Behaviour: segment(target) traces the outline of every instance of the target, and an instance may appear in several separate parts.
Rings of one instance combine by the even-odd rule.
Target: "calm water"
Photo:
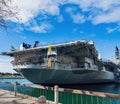
[[[62,86],[60,87],[70,88],[84,90],[94,91],[103,92],[109,93],[120,94],[120,84],[94,84],[90,85],[84,85],[70,86]],[[25,84],[34,84],[25,79],[0,79],[0,81],[7,82],[16,82],[17,80],[18,83]]]

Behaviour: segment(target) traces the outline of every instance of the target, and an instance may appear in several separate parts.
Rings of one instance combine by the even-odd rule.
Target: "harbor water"
[[[74,86],[76,85],[72,86],[74,85],[68,86],[61,86],[59,87],[74,89],[82,90],[93,91],[102,92],[116,94],[120,94],[120,84],[111,83],[109,84],[90,84],[82,85],[78,85]],[[16,81],[21,84],[29,84],[33,85],[33,83],[32,83],[26,79],[19,79],[15,78],[17,79],[13,78],[15,79],[10,78],[6,79],[8,78],[0,78],[0,81],[5,82],[16,82]],[[0,84],[0,88],[5,87],[7,86],[5,86]],[[7,87],[9,87],[8,85]]]

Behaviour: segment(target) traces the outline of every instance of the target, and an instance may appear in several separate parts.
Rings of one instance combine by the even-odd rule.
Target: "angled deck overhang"
[[[79,40],[77,41],[66,43],[54,45],[50,45],[53,46],[51,47],[57,49],[58,56],[59,55],[69,55],[74,56],[74,55],[78,56],[77,55],[79,56],[81,53],[81,55],[85,54],[86,51],[89,56],[92,55],[96,57],[98,56],[98,54],[97,50],[96,50],[93,42],[91,41]],[[17,50],[8,52],[3,55],[5,55],[13,57],[17,55],[27,54],[30,53],[36,53],[36,54],[40,53],[38,54],[42,53],[47,52],[49,46],[43,46],[41,47],[31,48],[23,50]],[[85,48],[85,53],[84,51]]]

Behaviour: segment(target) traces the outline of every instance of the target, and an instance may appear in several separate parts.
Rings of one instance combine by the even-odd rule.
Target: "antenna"
[[[119,50],[117,46],[115,48],[115,59],[120,59]]]

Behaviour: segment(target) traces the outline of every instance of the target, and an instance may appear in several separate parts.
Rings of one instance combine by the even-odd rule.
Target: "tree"
[[[13,7],[12,9],[9,5],[11,2],[11,0],[0,0],[0,29],[2,27],[3,28],[7,28],[8,27],[7,24],[7,18],[14,17],[16,14],[16,12],[13,12]]]

